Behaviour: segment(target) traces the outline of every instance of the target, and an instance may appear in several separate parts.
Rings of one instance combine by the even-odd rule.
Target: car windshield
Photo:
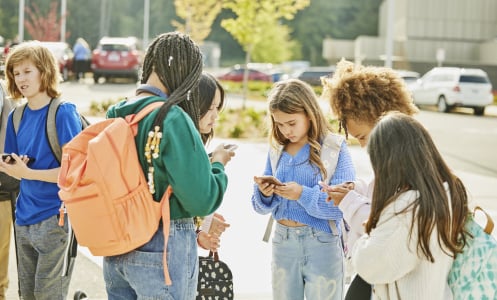
[[[460,82],[471,83],[489,83],[489,80],[485,77],[481,76],[467,75],[461,75],[460,78]]]

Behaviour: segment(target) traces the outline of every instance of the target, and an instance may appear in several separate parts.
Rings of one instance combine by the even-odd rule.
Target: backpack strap
[[[339,154],[342,144],[345,139],[341,135],[330,133],[323,139],[320,157],[325,167],[326,171],[326,175],[325,182],[328,183],[335,172],[338,161]],[[279,146],[275,148],[273,146],[270,150],[269,157],[272,171],[274,176],[275,170],[280,157],[283,150],[283,146]],[[270,214],[266,228],[263,238],[263,242],[268,242],[271,234],[274,220],[271,213]],[[338,228],[333,220],[329,220],[331,230],[334,235],[338,235]]]
[[[12,117],[13,121],[13,125],[15,134],[17,135],[20,124],[20,122],[24,113],[25,108],[27,104],[28,103],[24,103],[24,104],[17,106],[19,107],[14,108]]]
[[[488,234],[489,235],[491,235],[494,228],[494,223],[491,217],[482,207],[478,206],[476,206],[472,212],[473,218],[478,210],[482,212],[485,216],[487,220],[487,222],[484,228],[484,232]]]
[[[59,106],[62,102],[59,98],[52,98],[50,102],[47,115],[46,126],[46,132],[50,147],[52,152],[56,158],[59,163],[61,162],[62,153],[62,149],[59,143],[57,132],[56,121],[56,114],[58,110]]]
[[[56,158],[59,163],[61,162],[62,153],[62,149],[60,145],[57,133],[56,120],[56,115],[60,104],[64,102],[59,98],[52,98],[50,101],[47,114],[46,127],[46,136],[50,147],[52,152]],[[27,103],[24,103],[14,109],[13,114],[13,123],[15,134],[17,135],[19,129],[20,123],[24,113]],[[82,124],[83,129],[87,127],[90,123],[85,117],[78,113]]]
[[[55,118],[58,107],[61,102],[59,98],[53,98],[50,102],[47,115],[46,130],[47,137],[52,152],[60,164],[62,153],[59,143],[56,129]],[[27,103],[24,103],[14,109],[12,118],[13,120],[13,125],[15,134],[17,135],[20,125]]]

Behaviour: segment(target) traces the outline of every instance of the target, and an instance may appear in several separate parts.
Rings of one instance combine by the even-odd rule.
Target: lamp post
[[[144,21],[143,42],[143,49],[146,49],[148,45],[149,33],[149,27],[150,7],[150,0],[144,0]]]
[[[61,42],[65,42],[66,40],[66,18],[67,12],[66,14],[67,6],[67,0],[61,0],[61,10],[60,17],[61,23],[60,36],[60,40]]]
[[[392,66],[393,44],[393,34],[394,18],[395,0],[387,0],[387,22],[386,35],[385,42],[386,40],[385,48],[386,54],[385,63],[385,67],[387,67],[391,68]]]
[[[24,0],[20,0],[19,3],[19,12],[18,31],[18,42],[20,42],[24,41],[24,14],[25,2]]]

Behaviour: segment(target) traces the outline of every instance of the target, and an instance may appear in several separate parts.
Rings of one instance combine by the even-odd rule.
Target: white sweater
[[[429,262],[421,253],[417,254],[417,223],[414,224],[412,235],[409,240],[409,232],[413,213],[411,209],[404,213],[396,215],[416,199],[417,191],[409,191],[404,193],[393,203],[384,209],[376,226],[368,235],[363,235],[356,241],[352,251],[352,265],[360,276],[368,282],[373,284],[374,299],[398,299],[407,300],[411,299],[422,300],[426,299],[435,300],[452,300],[452,294],[447,282],[447,277],[453,261],[451,257],[444,253],[438,243],[436,229],[433,230],[430,242],[430,249],[434,258],[434,263]]]

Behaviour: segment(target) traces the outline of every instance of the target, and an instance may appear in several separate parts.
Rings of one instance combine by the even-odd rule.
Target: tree
[[[24,24],[27,31],[33,39],[43,41],[59,41],[61,32],[60,33],[61,23],[66,16],[62,16],[59,20],[58,16],[57,1],[50,2],[50,7],[47,15],[45,18],[43,13],[41,13],[39,6],[35,3],[32,4],[32,8],[28,6],[26,9],[27,18]],[[66,32],[66,38],[70,36],[70,32]]]
[[[222,8],[222,2],[219,0],[175,0],[174,3],[176,10],[176,15],[184,20],[184,24],[173,19],[171,23],[178,31],[186,33],[196,42],[200,44],[207,38],[211,31],[212,25]]]
[[[322,56],[322,48],[323,40],[327,37],[338,39],[343,39],[352,40],[356,38],[360,35],[377,35],[378,31],[378,13],[382,0],[312,0],[312,4],[306,9],[298,12],[295,18],[285,23],[295,30],[291,34],[293,39],[298,40],[302,46],[302,55],[314,65],[321,65],[327,62]]]
[[[261,0],[257,1],[251,0],[224,0],[224,7],[233,11],[237,17],[226,19],[221,21],[221,26],[227,30],[239,43],[245,51],[245,65],[247,66],[251,59],[252,52],[260,50],[257,47],[264,44],[263,40],[268,37],[267,31],[279,29],[284,33],[278,22],[282,19],[291,20],[297,12],[310,4],[310,0]],[[243,108],[245,105],[247,90],[248,68],[245,68],[243,83]],[[285,47],[285,44],[281,45],[276,44],[279,47]],[[286,39],[278,41],[283,43]]]

